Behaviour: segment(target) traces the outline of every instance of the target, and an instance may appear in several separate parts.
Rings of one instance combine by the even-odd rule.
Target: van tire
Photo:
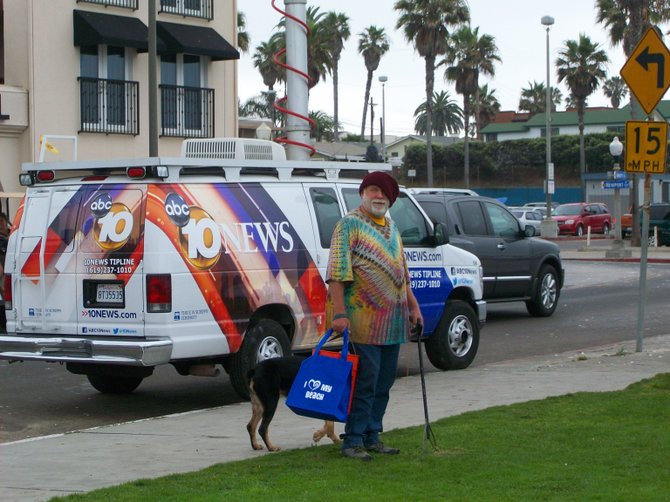
[[[105,375],[92,374],[88,374],[87,377],[90,383],[95,389],[104,394],[127,394],[131,393],[140,385],[143,380],[143,377],[132,377]]]
[[[550,265],[544,265],[541,268],[537,278],[537,283],[536,290],[531,300],[526,301],[526,307],[529,314],[535,317],[547,317],[552,315],[557,308],[560,292],[559,287],[558,278],[555,268]]]
[[[466,302],[461,300],[448,301],[441,319],[434,333],[425,342],[428,358],[432,365],[441,370],[463,369],[468,367],[474,359],[478,350],[479,338],[479,323],[473,307]]]
[[[262,319],[247,331],[240,349],[230,357],[229,375],[234,391],[242,398],[248,400],[249,396],[247,373],[260,362],[266,359],[291,355],[291,343],[286,333],[278,322],[267,319]]]

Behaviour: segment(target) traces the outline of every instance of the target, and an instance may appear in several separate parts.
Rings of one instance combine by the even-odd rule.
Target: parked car
[[[541,222],[543,218],[542,214],[535,208],[523,208],[513,207],[509,208],[511,212],[520,222],[523,228],[527,225],[532,225],[535,229],[535,235],[541,235]]]
[[[482,263],[484,275],[484,297],[487,302],[501,302],[524,301],[530,315],[543,317],[552,315],[557,306],[564,278],[559,246],[555,243],[534,237],[536,229],[529,225],[522,227],[519,221],[502,203],[490,198],[479,196],[447,196],[440,194],[416,194],[415,198],[433,222],[447,224],[450,244],[475,253]]]
[[[670,246],[670,203],[655,203],[650,205],[649,238],[648,245]],[[627,213],[622,215],[622,235],[627,238],[632,232],[632,213]],[[641,207],[638,212],[640,218],[642,216]],[[640,219],[640,227],[642,228],[642,220]],[[656,235],[658,238],[658,242],[656,242]]]
[[[602,233],[607,235],[612,227],[612,218],[607,207],[604,203],[572,203],[559,205],[552,214],[552,219],[557,221],[559,234],[566,234],[580,236],[584,235],[590,227],[592,233]]]
[[[538,202],[540,201],[537,202],[530,202],[526,203],[523,207],[539,208],[545,208],[546,211],[546,201]],[[561,204],[555,201],[551,201],[552,209],[554,209],[560,205]]]

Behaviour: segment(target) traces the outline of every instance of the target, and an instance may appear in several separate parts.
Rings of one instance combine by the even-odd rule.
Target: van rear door
[[[77,291],[74,260],[75,248],[75,231],[82,198],[82,191],[74,187],[32,188],[27,192],[21,224],[18,234],[15,275],[17,280],[14,293],[16,313],[16,331],[27,333],[54,333],[71,334],[77,331]]]
[[[84,192],[77,228],[78,234],[76,260],[78,334],[94,336],[129,337],[144,336],[144,282],[143,278],[144,232],[144,220],[146,185],[124,184],[90,185]]]

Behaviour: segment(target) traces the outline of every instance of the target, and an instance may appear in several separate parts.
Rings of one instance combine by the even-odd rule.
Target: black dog
[[[261,362],[253,369],[248,372],[247,376],[249,383],[250,395],[252,406],[252,416],[247,426],[252,448],[257,451],[263,448],[257,440],[256,432],[257,428],[260,435],[269,451],[280,451],[279,447],[272,444],[269,438],[268,429],[276,411],[280,395],[287,395],[287,394],[305,357],[293,357],[269,358]],[[334,423],[327,420],[322,428],[314,433],[313,439],[316,443],[326,435],[336,444],[340,441],[334,431]]]

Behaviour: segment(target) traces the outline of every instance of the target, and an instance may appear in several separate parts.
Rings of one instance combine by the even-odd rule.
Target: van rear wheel
[[[260,362],[267,359],[291,355],[291,346],[289,338],[280,324],[273,320],[263,319],[249,329],[245,335],[241,348],[234,354],[230,358],[229,375],[233,388],[238,395],[244,399],[249,399],[249,394],[247,373]]]
[[[95,389],[104,394],[128,394],[132,392],[141,384],[143,377],[130,377],[106,375],[87,374],[87,377],[90,383]]]

